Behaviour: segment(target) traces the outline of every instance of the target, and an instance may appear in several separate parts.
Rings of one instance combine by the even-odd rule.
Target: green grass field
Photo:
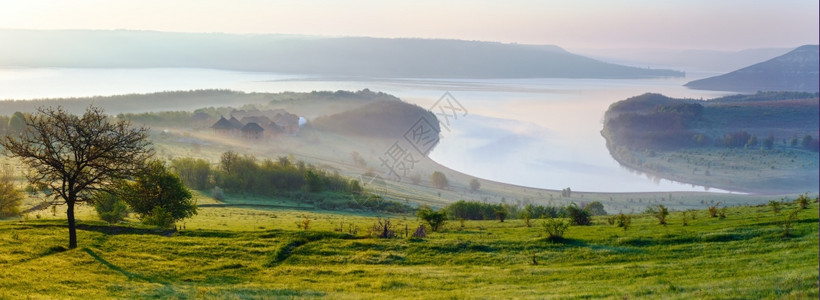
[[[649,215],[635,215],[628,231],[609,224],[604,217],[596,217],[592,226],[571,226],[562,241],[548,241],[538,219],[528,228],[521,220],[491,221],[449,221],[442,232],[432,233],[425,239],[378,239],[369,233],[379,216],[390,218],[400,236],[421,224],[413,216],[346,213],[281,208],[201,207],[198,215],[184,222],[186,229],[176,232],[144,227],[131,218],[131,223],[111,226],[96,220],[92,212],[84,209],[80,216],[79,248],[67,251],[67,227],[60,215],[0,221],[0,299],[118,298],[239,299],[306,298],[358,299],[363,298],[453,299],[512,298],[542,299],[547,298],[721,298],[750,299],[771,298],[818,299],[818,205],[799,211],[788,236],[784,238],[782,224],[789,212],[798,209],[796,205],[785,205],[778,214],[768,206],[729,207],[725,219],[710,218],[705,210],[687,214],[687,226],[683,226],[682,212],[672,212],[665,227]],[[309,230],[297,229],[297,225],[309,219]]]

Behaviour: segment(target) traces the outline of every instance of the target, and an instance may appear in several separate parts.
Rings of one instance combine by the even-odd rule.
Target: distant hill
[[[657,94],[645,94],[614,103],[607,109],[602,135],[611,154],[619,163],[632,169],[677,181],[730,190],[757,193],[784,193],[818,190],[818,129],[820,125],[818,93],[794,92],[760,92],[752,95],[733,95],[709,100],[677,99]]]
[[[175,33],[140,31],[99,31],[77,30],[53,31],[29,30],[0,30],[0,44],[15,47],[4,47],[0,62],[0,66],[35,67],[80,67],[119,68],[170,67],[203,68],[342,76],[438,78],[627,78],[682,77],[683,73],[677,71],[629,67],[600,61],[570,53],[556,46],[507,44],[492,42],[431,39],[397,39],[354,37],[333,38],[286,35],[246,35],[203,33]]]
[[[818,92],[820,78],[819,74],[820,65],[818,57],[818,45],[806,45],[797,48],[785,54],[763,62],[722,75],[689,82],[685,86],[694,89],[745,92],[768,91],[785,91]]]
[[[430,112],[416,105],[397,100],[395,101],[378,101],[370,103],[328,116],[321,116],[312,121],[311,125],[318,129],[330,131],[342,134],[382,138],[400,139],[418,121],[424,117],[437,133],[440,131],[436,117]]]
[[[618,64],[633,66],[652,66],[658,68],[682,69],[688,71],[702,71],[722,73],[730,72],[750,65],[782,55],[794,49],[792,48],[757,48],[738,51],[726,51],[702,49],[673,49],[631,48],[617,49],[582,49],[574,50],[574,53]]]

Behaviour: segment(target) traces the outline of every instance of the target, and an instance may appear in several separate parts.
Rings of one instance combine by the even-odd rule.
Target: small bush
[[[630,227],[632,218],[630,215],[626,215],[622,213],[620,213],[615,221],[618,227],[622,227],[625,232]]]
[[[371,235],[380,238],[392,238],[396,237],[395,230],[394,226],[389,219],[384,219],[378,218],[376,223],[372,226]]]
[[[566,208],[566,212],[572,221],[572,224],[577,225],[591,225],[590,212],[587,210],[578,208],[578,206],[573,202]]]
[[[416,229],[412,236],[414,238],[426,238],[427,236],[427,231],[424,225],[422,224]]]
[[[585,209],[589,211],[592,216],[600,216],[609,214],[604,210],[604,208],[603,204],[599,201],[593,201],[584,207]]]
[[[123,220],[128,214],[128,209],[126,204],[124,201],[109,193],[101,192],[94,196],[94,207],[100,219],[109,223],[110,224],[114,224]]]
[[[427,206],[423,206],[423,207],[419,209],[417,213],[417,217],[426,222],[430,225],[432,231],[438,231],[442,227],[446,220],[447,216],[446,211],[443,210],[435,211],[431,208]]]
[[[722,219],[726,218],[727,207],[724,207],[718,211],[719,219]]]
[[[470,186],[470,190],[474,192],[479,190],[479,189],[481,185],[479,181],[477,179],[473,178],[470,182],[469,184]]]
[[[782,232],[782,237],[789,237],[791,233],[790,231],[793,223],[796,220],[798,211],[800,210],[794,210],[789,213],[784,221],[781,226],[783,231]]]
[[[549,240],[559,240],[563,238],[563,236],[568,229],[570,224],[561,220],[555,218],[551,218],[542,222],[542,226],[546,232]]]
[[[770,199],[768,206],[769,204],[770,208],[771,206],[774,213],[779,213],[780,209],[780,207],[781,203],[777,201],[771,200]]]
[[[311,221],[306,215],[302,215],[302,220],[297,222],[296,223],[297,228],[300,229],[304,230],[308,230],[310,225],[309,225]]]
[[[432,173],[431,178],[431,183],[435,188],[440,189],[444,189],[450,186],[447,178],[446,177],[442,172],[436,171]]]
[[[669,214],[668,209],[663,205],[657,205],[655,206],[648,206],[645,212],[651,215],[659,220],[659,224],[663,225],[667,225],[666,218]]]
[[[162,228],[171,228],[175,221],[171,213],[167,212],[163,207],[157,205],[152,211],[147,214],[143,214],[142,221],[144,224],[156,226]]]
[[[507,208],[503,206],[500,206],[495,208],[494,213],[495,213],[498,220],[503,223],[506,218],[508,214]]]
[[[526,211],[523,211],[519,213],[519,218],[523,219],[527,227],[531,227],[532,226],[531,221],[531,215],[530,213]]]
[[[0,178],[0,218],[3,218],[17,216],[20,214],[20,207],[22,203],[23,197],[22,193],[16,188],[11,180],[7,180]]]
[[[798,196],[798,197],[795,201],[799,206],[801,209],[805,209],[807,208],[810,201],[808,194],[809,193],[805,193]]]
[[[715,218],[713,217],[717,217],[718,211],[718,205],[721,203],[719,202],[711,206],[708,206],[708,210],[710,217]]]

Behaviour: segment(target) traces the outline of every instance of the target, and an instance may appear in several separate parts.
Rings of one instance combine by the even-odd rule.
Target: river
[[[0,68],[0,99],[28,99],[97,96],[179,90],[206,89],[230,89],[249,92],[280,92],[284,91],[307,92],[315,90],[358,90],[366,88],[391,94],[426,108],[430,107],[447,91],[467,112],[450,122],[449,130],[442,131],[442,142],[429,154],[432,159],[450,168],[481,178],[525,186],[554,189],[571,188],[577,191],[602,192],[701,191],[706,188],[642,175],[620,166],[609,154],[600,133],[603,115],[611,103],[648,92],[664,94],[668,96],[707,99],[728,94],[721,92],[690,90],[682,86],[685,82],[714,75],[707,73],[688,73],[686,78],[644,79],[426,79],[332,78],[286,74],[256,73],[203,69],[92,69],[48,68]]]

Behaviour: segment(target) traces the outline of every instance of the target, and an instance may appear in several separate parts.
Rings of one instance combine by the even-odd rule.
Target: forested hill
[[[431,39],[396,39],[355,37],[333,38],[281,35],[246,35],[199,33],[172,33],[141,31],[95,31],[73,30],[66,31],[0,30],[0,44],[15,47],[5,47],[0,60],[0,66],[37,67],[85,67],[120,68],[165,67],[204,68],[340,76],[457,78],[627,78],[682,77],[683,73],[678,71],[638,68],[612,64],[573,54],[555,46],[507,44],[491,42]]]
[[[818,129],[820,125],[818,93],[786,92],[761,92],[756,94],[729,96],[706,101],[670,98],[657,94],[646,94],[615,103],[607,111],[602,132],[611,155],[624,166],[667,179],[733,191],[769,194],[817,191],[818,173]]]
[[[690,88],[704,90],[715,90],[745,92],[768,91],[785,91],[818,92],[820,83],[820,62],[818,45],[806,45],[797,48],[785,54],[764,62],[756,64],[722,75],[693,81],[684,85]]]
[[[376,101],[352,109],[327,116],[321,116],[312,121],[312,125],[319,129],[350,135],[357,135],[384,138],[395,138],[403,136],[419,122],[424,122],[423,125],[429,125],[431,130],[435,131],[434,136],[438,136],[440,130],[438,120],[434,114],[418,106],[400,101]]]
[[[789,140],[795,137],[801,138],[807,135],[817,138],[820,119],[818,115],[818,93],[788,92],[761,92],[753,95],[742,95],[728,96],[705,101],[690,99],[676,99],[657,94],[646,94],[634,97],[612,104],[605,114],[605,123],[603,132],[611,147],[622,146],[630,149],[648,150],[679,149],[683,147],[744,147],[753,134],[761,144],[769,135],[775,141]],[[817,151],[817,144],[805,145],[811,150]],[[741,132],[746,138],[732,142]]]

